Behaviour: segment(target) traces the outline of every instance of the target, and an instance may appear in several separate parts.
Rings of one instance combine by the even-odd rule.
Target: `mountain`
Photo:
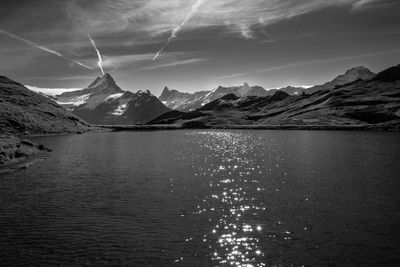
[[[307,90],[306,88],[302,87],[295,87],[291,86],[287,86],[285,87],[279,89],[279,90],[286,93],[290,95],[300,95]]]
[[[321,85],[317,85],[311,88],[287,86],[279,89],[273,89],[267,90],[259,86],[249,86],[246,82],[241,86],[226,87],[220,86],[211,91],[201,91],[193,94],[180,92],[176,90],[171,90],[167,87],[165,87],[159,99],[168,107],[172,109],[182,111],[184,112],[196,110],[207,104],[228,94],[234,94],[239,97],[244,97],[253,96],[262,97],[269,96],[275,93],[279,90],[290,95],[300,95],[304,93],[309,94],[323,90],[331,90],[338,86],[340,86],[358,80],[368,80],[374,77],[376,75],[365,67],[359,66],[347,70],[344,74],[340,75],[331,81]]]
[[[123,94],[124,92],[116,83],[114,79],[108,73],[100,77],[96,78],[88,87],[84,89],[71,92],[65,92],[60,95],[56,96],[57,102],[67,109],[73,110],[77,107],[84,105],[88,108],[93,108],[102,103],[110,96],[116,96],[119,94]]]
[[[239,97],[254,96],[266,96],[270,94],[270,92],[259,86],[254,86],[250,87],[247,83],[245,83],[241,86],[227,87],[220,86],[215,90],[213,92],[209,97],[210,101],[213,101],[227,94],[234,94]]]
[[[117,125],[142,124],[170,110],[148,91],[139,91],[135,93],[124,91],[118,86],[110,74],[106,74],[101,77],[96,78],[87,88],[77,91],[64,93],[56,97],[57,103],[72,111],[75,115],[92,124],[113,125]]]
[[[395,82],[399,80],[400,74],[400,65],[396,65],[398,66],[395,66],[383,71],[375,76],[374,79],[375,81],[386,82]]]
[[[200,91],[192,94],[188,93],[183,93],[176,90],[171,90],[167,87],[165,87],[159,99],[164,104],[171,109],[178,110],[187,111],[199,108],[202,106],[203,100],[207,95],[211,93],[211,91]]]
[[[46,97],[30,90],[21,84],[6,77],[0,75],[0,133],[29,134],[59,133],[76,132],[82,132],[88,130],[88,125],[53,101]]]
[[[243,86],[226,87],[220,86],[212,91],[202,91],[191,94],[189,93],[183,93],[176,90],[171,90],[167,87],[165,87],[159,99],[168,107],[175,110],[184,111],[190,111],[198,109],[207,104],[228,94],[234,94],[239,97],[254,96],[266,96],[272,93],[259,86],[250,86],[245,82]]]
[[[335,88],[336,86],[340,86],[349,83],[359,80],[368,80],[372,79],[375,75],[375,73],[374,73],[367,68],[366,68],[362,66],[357,66],[359,67],[355,67],[348,70],[343,74],[338,76],[334,79],[333,80],[322,85],[317,85],[307,89],[307,90],[304,91],[308,94],[323,90],[331,90]]]
[[[388,127],[400,130],[400,65],[379,73],[371,79],[365,80],[360,79],[343,85],[337,85],[330,90],[317,91],[311,94],[291,95],[279,90],[270,96],[259,97],[255,96],[239,97],[233,94],[228,94],[221,98],[211,102],[196,111],[185,113],[168,113],[150,122],[150,124],[180,124],[186,127],[220,127],[236,125],[267,125],[330,126],[334,127],[343,126],[364,125]]]

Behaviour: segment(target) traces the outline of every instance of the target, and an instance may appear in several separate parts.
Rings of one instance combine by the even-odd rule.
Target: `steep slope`
[[[108,98],[112,96],[122,95],[124,92],[116,83],[109,73],[97,78],[86,88],[81,90],[70,92],[66,92],[56,97],[57,102],[67,109],[73,110],[78,107],[84,104],[89,108],[93,108],[103,102]]]
[[[376,81],[385,82],[394,82],[399,80],[400,76],[400,65],[397,65],[381,72],[374,77],[375,82]]]
[[[356,67],[355,67],[348,70],[343,74],[338,76],[334,79],[333,80],[322,85],[317,85],[310,88],[304,91],[308,94],[313,93],[314,93],[318,91],[327,90],[331,90],[338,86],[339,86],[352,82],[359,80],[369,80],[371,79],[376,75],[367,68],[360,66]]]
[[[170,110],[148,91],[139,91],[135,93],[124,91],[118,86],[109,73],[99,77],[86,88],[78,91],[64,93],[57,97],[57,102],[67,108],[71,109],[75,115],[92,124],[111,125],[122,124],[120,125],[139,124],[144,123]]]
[[[0,78],[0,133],[35,134],[76,132],[87,131],[88,125],[53,101],[44,96],[30,90],[21,84],[1,75]]]
[[[265,125],[332,126],[375,125],[388,126],[400,130],[400,70],[399,66],[380,72],[374,79],[365,81],[359,80],[328,90],[318,91],[312,94],[292,96],[282,91],[277,91],[274,95],[265,97],[256,97],[252,96],[239,98],[229,95],[208,104],[196,112],[181,114],[173,114],[169,117],[165,116],[154,120],[150,123],[156,124],[169,123],[187,125],[195,127],[219,127],[227,125]]]

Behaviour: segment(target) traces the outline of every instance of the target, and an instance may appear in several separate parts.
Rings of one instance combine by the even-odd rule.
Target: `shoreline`
[[[42,161],[48,158],[49,154],[52,150],[43,145],[33,142],[27,139],[22,138],[12,135],[8,135],[2,134],[0,137],[0,174],[8,173],[27,168],[32,165],[40,161]]]
[[[362,125],[225,125],[197,127],[186,127],[182,125],[174,124],[169,125],[100,125],[96,125],[96,127],[108,129],[115,132],[122,131],[152,131],[175,130],[190,130],[188,129],[197,130],[213,129],[218,130],[239,130],[243,129],[252,130],[301,130],[324,131],[373,131],[400,132],[400,126],[384,125],[372,125],[368,124]]]
[[[171,124],[169,125],[94,125],[86,131],[82,132],[49,133],[35,134],[3,134],[3,137],[13,138],[11,137],[13,136],[18,139],[20,143],[25,139],[40,137],[62,136],[92,133],[114,132],[133,131],[163,131],[186,130],[281,130],[288,131],[292,130],[305,131],[352,131],[385,132],[400,132],[400,127],[395,125],[388,124],[384,125],[343,125],[339,126],[333,125],[229,125],[207,126],[190,127],[178,124]],[[50,155],[51,149],[45,148],[44,146],[37,144],[33,142],[27,145],[36,151],[31,151],[19,159],[15,158],[10,158],[6,164],[0,165],[0,175],[9,173],[25,169],[39,162],[46,160]],[[19,149],[20,145],[16,143],[12,145],[15,149]]]
[[[27,134],[9,134],[22,138],[29,138],[34,137],[32,138],[39,137],[60,136],[75,135],[79,135],[88,133],[101,132],[109,132],[113,130],[101,127],[93,126],[93,129],[89,129],[86,131],[69,132],[51,133],[47,133]]]
[[[50,152],[39,152],[36,154],[28,156],[21,160],[10,163],[0,167],[0,175],[7,174],[15,172],[22,170],[27,169],[31,166],[46,160],[50,157]]]

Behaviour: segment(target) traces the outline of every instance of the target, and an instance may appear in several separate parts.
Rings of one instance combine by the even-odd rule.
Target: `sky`
[[[324,83],[352,67],[362,65],[376,72],[400,63],[400,1],[394,0],[189,0],[2,0],[0,12],[0,74],[27,85],[46,88],[85,88],[97,77],[103,75],[100,67],[112,75],[122,89],[131,91],[148,90],[158,96],[165,86],[185,92],[212,90],[220,85],[227,86],[239,85],[245,82],[267,88],[276,88],[289,85],[306,86]]]

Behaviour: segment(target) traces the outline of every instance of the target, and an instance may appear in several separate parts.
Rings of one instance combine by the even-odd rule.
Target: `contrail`
[[[80,62],[69,58],[63,55],[58,52],[42,46],[38,45],[33,42],[26,39],[18,36],[14,34],[8,32],[4,30],[0,29],[0,33],[2,33],[12,38],[16,39],[25,43],[33,47],[37,48],[41,50],[52,54],[62,58],[66,60],[74,63],[82,67],[92,70],[93,68],[90,67]]]
[[[187,22],[189,20],[190,20],[197,11],[199,8],[206,0],[197,0],[195,4],[193,5],[191,10],[187,15],[180,25],[173,29],[171,36],[169,37],[167,41],[160,49],[156,54],[153,59],[153,61],[157,59],[159,56],[164,50],[171,42],[174,38],[176,38],[178,33],[184,26]]]
[[[103,75],[105,74],[104,70],[103,69],[102,62],[103,64],[102,57],[99,50],[98,50],[94,40],[91,37],[87,32],[86,34],[87,36],[91,42],[93,46],[96,51],[98,58],[98,65],[100,68]]]

